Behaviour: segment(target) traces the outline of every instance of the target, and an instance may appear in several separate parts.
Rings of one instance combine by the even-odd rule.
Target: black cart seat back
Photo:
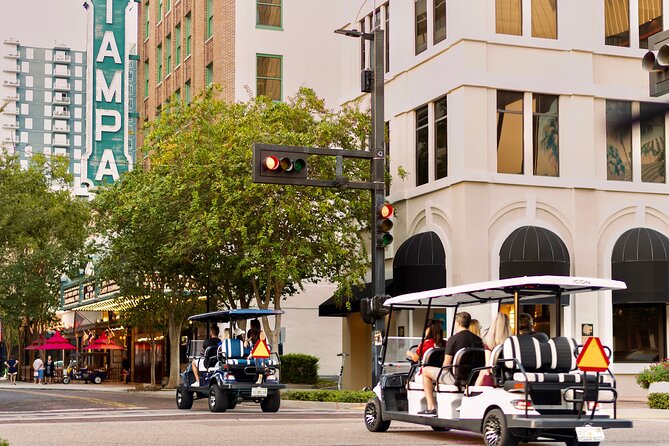
[[[445,349],[438,347],[434,347],[427,350],[424,354],[422,360],[422,366],[425,367],[429,366],[434,367],[442,367],[444,359],[445,353]]]
[[[577,369],[575,350],[577,345],[575,339],[568,337],[556,337],[549,340],[547,344],[550,350],[551,359],[550,364],[550,370],[559,373],[564,373],[572,371]]]
[[[471,372],[475,368],[485,367],[485,352],[483,348],[468,347],[458,350],[454,356],[453,361],[452,373],[455,379],[455,384],[459,386],[465,386]]]
[[[216,356],[218,347],[216,346],[209,346],[205,349],[204,354],[204,363],[207,367],[211,367],[215,364],[216,360]]]
[[[530,372],[535,372],[540,371],[543,365],[542,358],[542,350],[539,341],[535,338],[530,336],[522,335],[520,336],[511,336],[504,341],[503,346],[503,358],[508,360],[504,362],[505,368],[512,370],[519,370],[519,362],[525,371]],[[512,361],[513,358],[518,361]],[[548,351],[544,348],[544,352]]]

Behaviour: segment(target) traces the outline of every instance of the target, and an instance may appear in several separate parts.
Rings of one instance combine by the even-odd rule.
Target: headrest
[[[522,336],[512,336],[506,339],[503,344],[503,354],[504,359],[516,359],[523,367],[527,371],[536,371],[542,368],[541,350],[539,341],[535,338],[530,336],[520,335]],[[517,364],[512,361],[504,361],[505,367],[512,369],[517,368]]]

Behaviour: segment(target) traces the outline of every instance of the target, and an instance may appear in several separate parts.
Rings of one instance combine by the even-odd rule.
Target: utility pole
[[[371,55],[373,72],[373,86],[371,96],[371,108],[372,130],[371,146],[373,154],[372,165],[372,179],[374,186],[372,193],[372,277],[374,300],[382,302],[385,295],[385,247],[377,243],[378,227],[378,210],[385,202],[385,130],[384,107],[384,31],[378,28],[373,31]],[[382,372],[381,355],[382,343],[385,335],[384,330],[384,319],[375,316],[372,334],[372,387],[378,383]]]

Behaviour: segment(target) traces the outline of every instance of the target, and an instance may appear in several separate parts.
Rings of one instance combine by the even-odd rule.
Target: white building
[[[349,17],[339,25],[369,32],[376,23],[386,30],[385,120],[389,122],[390,169],[394,178],[388,198],[396,207],[394,242],[386,253],[386,275],[393,278],[393,293],[515,276],[552,273],[626,280],[628,291],[571,297],[571,305],[563,307],[563,333],[579,340],[589,325],[614,351],[614,373],[635,374],[650,362],[667,356],[667,304],[669,300],[669,187],[666,174],[666,117],[652,103],[663,102],[648,96],[648,74],[640,67],[649,36],[663,29],[663,12],[669,8],[669,0],[606,0],[602,2],[573,2],[561,0],[367,1],[349,0]],[[359,97],[359,69],[369,66],[369,43],[362,58],[359,40],[342,38],[342,103]],[[358,313],[344,318],[344,349],[357,355],[353,363],[368,364],[368,349],[360,348],[358,339],[368,339],[369,327],[360,324]],[[555,335],[555,304],[522,309],[535,314],[540,329]],[[390,328],[420,334],[422,319],[405,317]],[[346,376],[349,387],[360,387],[369,377],[369,369]],[[498,308],[491,308],[472,314],[487,327]],[[398,168],[409,173],[404,179],[397,176]],[[640,122],[631,120],[642,111]]]

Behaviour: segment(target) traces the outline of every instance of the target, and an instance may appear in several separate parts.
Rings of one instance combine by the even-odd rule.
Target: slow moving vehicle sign
[[[577,359],[577,366],[581,371],[592,372],[607,372],[610,362],[598,337],[589,337],[586,342]]]
[[[259,340],[254,347],[250,355],[254,358],[269,358],[270,356],[270,351],[268,346],[265,340]]]

